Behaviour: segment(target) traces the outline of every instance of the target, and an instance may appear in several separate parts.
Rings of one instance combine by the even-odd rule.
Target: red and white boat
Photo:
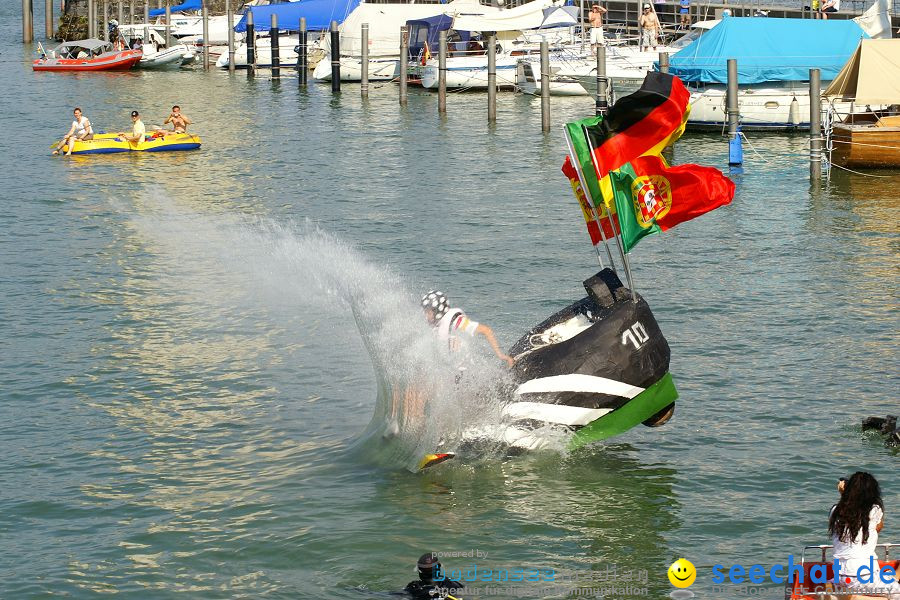
[[[130,69],[140,61],[143,55],[141,50],[133,50],[126,47],[120,50],[116,49],[112,43],[96,39],[88,39],[64,42],[48,53],[43,52],[41,47],[41,57],[33,62],[33,71],[93,71],[126,70]]]
[[[835,587],[834,583],[833,560],[827,562],[826,555],[829,550],[834,550],[832,545],[819,545],[815,546],[806,546],[801,556],[802,582],[800,577],[786,577],[784,600],[884,600],[886,596],[877,594],[869,595],[862,592],[850,592],[845,588]],[[891,566],[896,574],[900,569],[900,560],[891,559],[891,549],[900,547],[900,544],[893,544],[879,544],[875,547],[884,551],[884,559],[878,561],[879,567]],[[821,561],[808,560],[805,555],[808,550],[821,551]],[[815,574],[811,571],[814,567],[818,567]],[[825,575],[822,577],[823,570]]]

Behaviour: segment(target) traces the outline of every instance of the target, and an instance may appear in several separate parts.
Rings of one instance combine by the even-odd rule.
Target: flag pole
[[[632,299],[636,301],[634,285],[629,262],[627,255],[619,238],[621,237],[621,226],[619,225],[618,229],[619,235],[614,236],[625,269],[628,286],[631,291]],[[598,181],[601,179],[599,174],[600,170],[598,167],[593,145],[586,129],[586,127],[582,126],[584,136],[590,151],[591,160],[597,174]],[[615,223],[607,206],[607,213],[609,214],[610,222],[618,225],[619,218],[618,211],[616,213]],[[610,179],[610,185],[613,192],[613,197],[615,197],[615,187],[612,176]],[[616,228],[614,225],[614,233]]]
[[[594,201],[590,195],[590,191],[586,184],[586,181],[576,154],[567,128],[563,125],[563,130],[567,145],[570,158],[578,176],[582,191],[586,199],[590,202],[592,215],[599,228],[601,237],[609,259],[612,270],[617,272],[617,268],[608,245],[603,226],[602,219],[598,218]],[[596,245],[595,248],[601,268],[603,268],[603,260],[599,249]],[[609,223],[613,224],[611,218]]]

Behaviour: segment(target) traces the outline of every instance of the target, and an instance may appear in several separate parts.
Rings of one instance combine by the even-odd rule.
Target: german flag
[[[680,137],[684,130],[690,109],[689,102],[690,94],[679,78],[671,75],[650,71],[638,91],[617,101],[604,119],[594,126],[585,126],[584,130],[592,151],[592,157],[597,176],[601,180],[612,170],[616,169],[640,156],[657,154]]]

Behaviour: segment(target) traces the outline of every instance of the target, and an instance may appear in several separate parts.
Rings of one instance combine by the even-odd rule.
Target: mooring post
[[[22,19],[23,35],[23,43],[29,43],[33,42],[33,13],[32,0],[22,0],[22,7],[23,15]]]
[[[447,74],[447,63],[448,39],[447,30],[439,32],[438,80],[438,113],[446,113],[447,84],[446,78]]]
[[[109,28],[108,24],[109,18],[109,6],[110,0],[103,0],[103,20],[102,24],[103,34],[103,40],[109,42]]]
[[[272,73],[271,71],[272,77],[280,77],[280,39],[278,25],[277,14],[271,14],[270,29],[271,64]]]
[[[739,132],[739,126],[738,77],[737,63],[736,59],[727,59],[727,66],[726,113],[727,111],[729,142],[729,165],[741,165],[743,161],[742,156],[742,144]]]
[[[542,131],[546,133],[550,131],[550,72],[549,49],[549,44],[546,40],[541,42],[540,49],[541,87],[541,113]]]
[[[202,24],[203,46],[203,68],[208,71],[210,67],[209,38],[209,11],[207,3],[207,0],[202,0],[202,4],[201,9],[203,25]]]
[[[605,116],[608,111],[608,95],[606,71],[606,49],[604,44],[597,45],[596,68],[596,84],[597,90],[595,102],[595,111],[596,115]]]
[[[307,83],[308,70],[307,55],[307,26],[305,17],[301,17],[299,24],[299,47],[297,67],[298,73],[298,81],[300,85],[306,85]]]
[[[149,0],[145,0],[144,4],[143,23],[147,24],[151,21],[149,15],[150,7]],[[202,0],[204,4],[206,0]],[[149,41],[148,39],[144,41]]]
[[[337,22],[332,19],[330,26],[331,57],[332,75],[331,89],[333,93],[340,92],[341,88],[340,69],[340,36]]]
[[[496,35],[490,35],[487,40],[488,48],[488,63],[487,68],[488,90],[488,122],[496,122],[496,98],[497,94],[496,69]]]
[[[167,0],[165,10],[165,40],[166,48],[171,47],[171,6]]]
[[[368,47],[368,39],[369,27],[368,23],[363,23],[361,26],[361,49],[360,80],[361,84],[360,87],[361,97],[368,97],[369,80],[368,77],[368,64],[369,60]]]
[[[247,73],[248,78],[254,76],[257,62],[256,57],[256,37],[254,20],[252,7],[248,7],[245,17],[246,22],[245,24],[246,28],[245,37],[246,51]]]
[[[228,53],[229,57],[228,66],[229,71],[233,73],[235,69],[234,28],[234,16],[231,7],[231,0],[225,0],[225,7],[228,31],[227,33],[228,39]]]
[[[54,32],[54,17],[53,0],[45,0],[45,38],[52,39]]]
[[[814,68],[809,70],[810,92],[810,182],[816,182],[821,179],[822,171],[822,143],[821,120],[821,76],[820,69]]]
[[[669,53],[665,52],[659,52],[659,66],[660,64],[659,71],[662,73],[669,73]]]
[[[129,24],[134,24],[134,5],[133,0],[129,0],[128,3],[128,12],[127,19]]]
[[[88,0],[87,13],[88,11],[88,38],[98,38],[96,30],[97,10],[95,4],[95,0]],[[107,26],[104,22],[104,31]]]
[[[400,62],[399,87],[399,102],[401,106],[406,106],[408,101],[408,57],[409,53],[408,48],[408,31],[407,26],[403,25],[400,31],[400,53],[399,58]]]
[[[117,21],[119,25],[124,24],[124,0],[117,0]],[[94,0],[89,0],[92,6]],[[103,25],[106,26],[106,24]]]

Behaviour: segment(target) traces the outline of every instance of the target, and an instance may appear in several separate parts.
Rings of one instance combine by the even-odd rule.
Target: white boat
[[[516,87],[525,94],[538,95],[542,94],[542,80],[539,74],[540,64],[531,60],[518,60],[516,74]],[[566,96],[585,96],[589,94],[583,85],[576,79],[551,73],[549,80],[549,95]]]
[[[446,83],[447,89],[483,89],[488,87],[488,80],[487,57],[482,54],[477,55],[447,57]],[[517,84],[517,77],[516,73],[518,58],[507,54],[498,54],[496,61],[496,81],[499,89],[515,89]],[[432,59],[427,61],[421,72],[422,76],[421,81],[423,87],[427,89],[437,89],[439,72],[437,59]]]
[[[130,47],[134,47],[137,40],[141,40],[143,56],[137,67],[145,69],[176,69],[193,61],[195,57],[193,49],[182,43],[177,43],[167,47],[163,35],[159,32],[159,25],[143,24],[132,24],[128,25],[119,25],[118,30]]]
[[[280,65],[285,67],[296,65],[298,57],[296,50],[299,43],[299,36],[295,34],[282,33],[279,37],[279,45],[278,43]],[[272,64],[271,40],[268,36],[255,38],[255,63],[257,67],[269,68]],[[248,47],[245,42],[235,48],[235,68],[246,68],[248,64]],[[217,59],[216,67],[226,68],[229,66],[229,56],[226,48]]]
[[[368,59],[368,77],[370,81],[389,81],[399,76],[399,59],[394,57]],[[362,76],[362,59],[345,56],[340,59],[340,80],[348,82],[360,81]],[[332,75],[332,67],[331,60],[327,58],[318,62],[313,72],[313,78],[320,81],[331,81]]]

